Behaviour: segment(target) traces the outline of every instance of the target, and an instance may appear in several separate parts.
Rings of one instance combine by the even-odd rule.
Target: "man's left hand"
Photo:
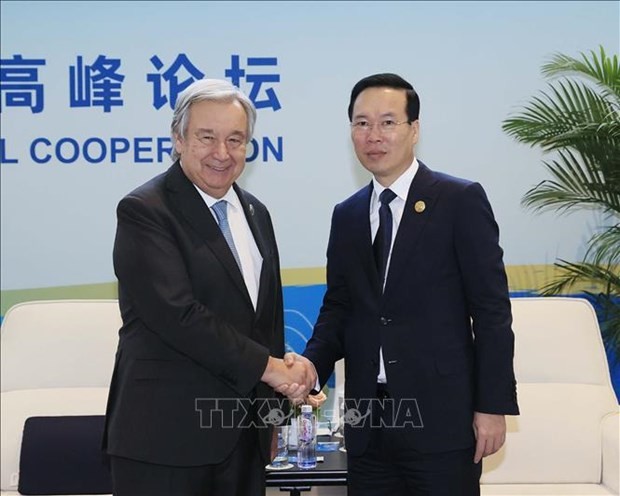
[[[503,415],[474,412],[473,428],[476,440],[476,448],[474,458],[474,463],[479,463],[481,459],[498,451],[505,442],[506,428],[505,416]]]
[[[306,374],[309,379],[307,384],[291,383],[284,383],[275,388],[276,391],[281,394],[286,395],[293,404],[300,404],[304,402],[308,393],[316,386],[317,378],[316,369],[310,360],[303,356],[293,352],[289,352],[284,355],[283,362],[289,369],[297,366],[301,366],[306,369]]]

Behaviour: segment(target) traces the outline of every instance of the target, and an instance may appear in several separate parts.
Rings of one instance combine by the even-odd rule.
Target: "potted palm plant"
[[[620,360],[620,68],[617,55],[608,56],[602,46],[597,52],[582,53],[576,58],[558,53],[542,66],[542,73],[550,81],[547,90],[534,97],[521,109],[503,122],[503,130],[518,141],[543,150],[547,158],[543,163],[550,177],[527,191],[522,199],[522,205],[535,211],[552,210],[561,214],[581,209],[595,209],[604,223],[590,237],[586,254],[582,260],[572,261],[560,259],[556,261],[556,276],[540,290],[545,295],[574,292],[579,283],[587,283],[599,289],[595,291],[582,290],[597,308],[603,340],[610,357],[610,363],[617,367]]]

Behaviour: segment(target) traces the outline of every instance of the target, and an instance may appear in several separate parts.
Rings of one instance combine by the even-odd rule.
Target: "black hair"
[[[382,73],[365,77],[356,83],[351,92],[350,102],[348,108],[348,113],[349,121],[352,120],[353,107],[356,100],[360,93],[366,89],[373,87],[384,87],[405,90],[407,99],[406,108],[407,115],[409,122],[415,121],[419,118],[420,102],[419,97],[412,85],[400,76],[392,73]]]

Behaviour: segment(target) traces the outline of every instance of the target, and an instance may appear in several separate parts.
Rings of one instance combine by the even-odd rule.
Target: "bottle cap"
[[[307,405],[305,404],[301,406],[301,412],[304,413],[311,413],[312,411],[312,405]]]

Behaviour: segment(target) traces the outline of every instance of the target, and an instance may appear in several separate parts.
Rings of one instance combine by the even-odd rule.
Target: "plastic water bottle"
[[[301,414],[298,423],[298,437],[297,464],[300,469],[311,469],[316,467],[316,420],[313,414],[311,405],[301,405]]]

